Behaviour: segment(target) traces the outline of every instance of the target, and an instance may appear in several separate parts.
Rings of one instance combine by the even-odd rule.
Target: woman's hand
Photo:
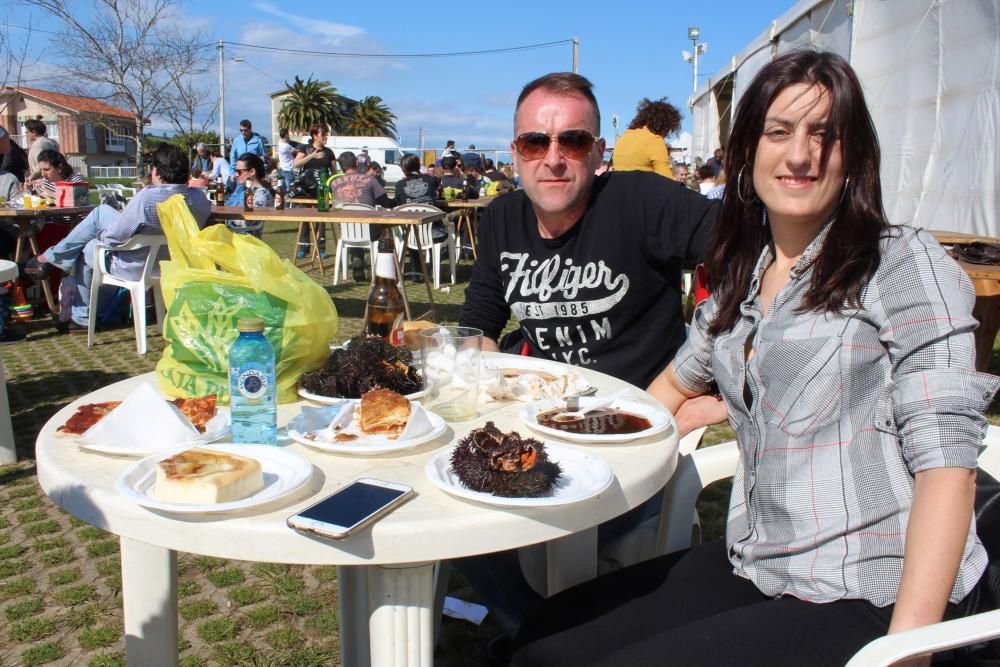
[[[683,437],[693,430],[705,426],[725,421],[728,415],[725,405],[720,398],[710,395],[705,395],[688,399],[681,406],[675,415],[679,431],[679,436]]]

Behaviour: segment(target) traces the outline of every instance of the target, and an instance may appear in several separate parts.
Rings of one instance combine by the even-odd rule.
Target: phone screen
[[[354,526],[387,504],[405,494],[406,491],[382,487],[359,482],[354,482],[323,501],[299,513],[304,518],[346,527]]]

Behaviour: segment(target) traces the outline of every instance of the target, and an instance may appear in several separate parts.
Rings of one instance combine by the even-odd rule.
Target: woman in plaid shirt
[[[725,158],[729,174],[709,267],[714,296],[697,309],[688,340],[650,390],[677,414],[682,432],[725,407],[742,455],[733,483],[726,538],[625,569],[551,598],[521,633],[516,665],[841,665],[870,640],[975,611],[988,557],[974,530],[973,507],[976,462],[987,423],[982,415],[997,389],[998,378],[974,372],[974,292],[966,274],[925,231],[888,224],[882,207],[877,136],[854,71],[841,57],[828,53],[796,50],[763,67],[741,98]],[[715,381],[724,402],[702,396]]]

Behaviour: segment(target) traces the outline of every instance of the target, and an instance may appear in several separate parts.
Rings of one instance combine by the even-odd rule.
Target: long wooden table
[[[338,224],[343,223],[358,223],[409,227],[439,220],[445,217],[446,212],[399,212],[392,210],[355,210],[333,209],[326,211],[305,207],[278,210],[271,208],[257,208],[249,212],[237,206],[213,206],[209,219],[218,221],[231,220],[248,220],[268,222],[297,222]],[[418,258],[430,305],[429,316],[436,321],[436,306],[433,296],[433,289],[424,254],[418,252]],[[397,276],[404,303],[406,318],[412,319],[401,268],[397,259]],[[403,256],[405,257],[409,234],[403,234]],[[314,250],[316,249],[314,234]]]
[[[25,259],[25,242],[30,249],[32,256],[37,256],[41,253],[35,233],[34,223],[50,219],[71,224],[77,224],[96,207],[91,206],[74,207],[16,208],[0,207],[0,223],[16,224],[19,228],[18,238],[16,244],[14,261],[19,262]],[[58,315],[58,304],[55,299],[48,280],[42,280],[41,285],[50,313],[54,316]]]
[[[960,265],[970,277],[976,292],[976,301],[973,314],[980,324],[975,333],[976,357],[976,368],[981,372],[987,370],[996,336],[1000,328],[1000,266],[975,264],[959,261]],[[958,232],[939,230],[928,230],[937,241],[944,245],[966,245],[974,243],[987,243],[1000,244],[1000,238]]]

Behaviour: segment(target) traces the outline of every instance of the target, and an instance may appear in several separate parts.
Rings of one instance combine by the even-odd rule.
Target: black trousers
[[[867,643],[887,633],[893,606],[879,608],[866,601],[848,600],[818,604],[787,596],[775,599],[763,595],[751,582],[733,574],[722,539],[632,566],[568,590],[549,599],[533,613],[520,632],[512,664],[518,667],[572,665],[630,666],[757,665],[772,667],[783,665],[842,665]],[[962,614],[955,605],[949,605],[948,617]]]

